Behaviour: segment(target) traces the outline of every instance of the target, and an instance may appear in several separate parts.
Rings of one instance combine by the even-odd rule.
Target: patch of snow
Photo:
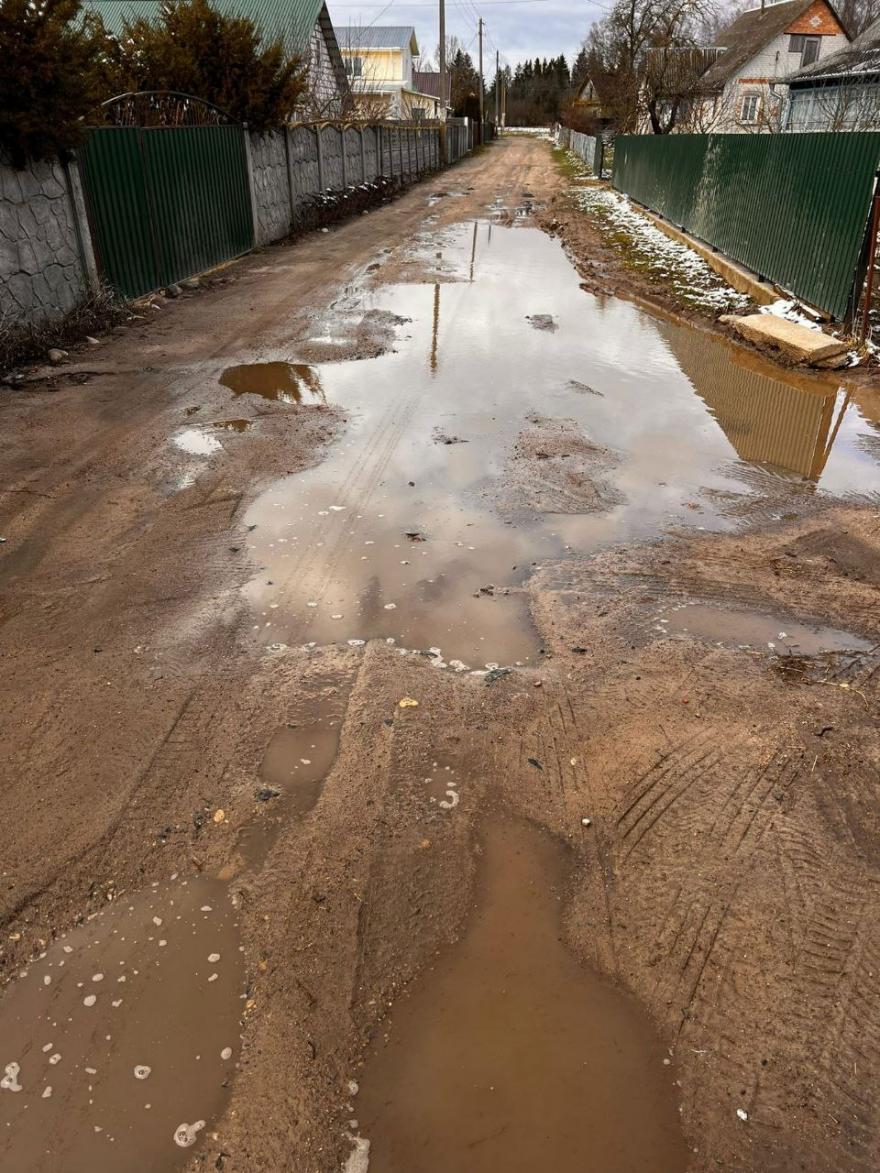
[[[616,192],[600,188],[576,190],[575,197],[579,206],[586,212],[596,214],[615,230],[628,237],[642,267],[650,271],[651,276],[666,278],[673,291],[690,304],[720,311],[744,309],[750,305],[750,299],[727,285],[694,250],[668,237],[632,206],[627,198]]]
[[[804,313],[802,306],[795,298],[788,299],[782,298],[768,305],[760,306],[760,312],[780,317],[815,331],[821,330],[821,326],[811,317]]]

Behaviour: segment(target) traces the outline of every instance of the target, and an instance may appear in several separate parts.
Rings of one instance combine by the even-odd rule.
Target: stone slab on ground
[[[793,359],[815,365],[846,353],[848,348],[847,344],[820,331],[811,329],[772,314],[754,314],[743,316],[726,314],[721,316],[719,320],[729,325],[743,337],[752,342],[774,346]]]

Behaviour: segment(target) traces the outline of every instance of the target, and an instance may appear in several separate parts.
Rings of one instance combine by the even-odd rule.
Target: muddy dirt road
[[[0,398],[0,639],[2,692],[0,1154],[10,1170],[386,1171],[508,1170],[856,1172],[880,1165],[880,869],[876,708],[880,681],[880,394],[782,370],[695,328],[585,290],[561,244],[536,227],[535,213],[561,189],[547,143],[513,137],[366,217],[231,266],[227,284],[187,296],[85,354],[55,381]]]

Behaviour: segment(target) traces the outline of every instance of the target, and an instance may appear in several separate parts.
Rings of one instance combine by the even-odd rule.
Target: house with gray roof
[[[414,28],[410,26],[350,26],[339,30],[341,51],[349,77],[355,107],[364,117],[414,121],[445,118],[447,109],[439,93],[439,75],[436,86],[423,84],[427,75],[416,68],[419,48]]]
[[[784,127],[785,131],[839,131],[880,130],[880,18],[844,49],[793,74],[788,80],[789,98]]]
[[[293,117],[333,117],[343,113],[350,103],[350,87],[339,45],[325,0],[211,0],[212,6],[223,15],[250,18],[267,44],[280,39],[287,53],[300,55],[309,67],[309,90],[306,106],[292,113]],[[125,22],[140,18],[151,20],[159,15],[162,0],[83,0],[83,9],[99,15],[108,31],[116,37],[122,33]]]

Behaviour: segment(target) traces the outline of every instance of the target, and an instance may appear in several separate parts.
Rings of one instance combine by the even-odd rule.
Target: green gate
[[[250,250],[254,244],[245,139],[246,129],[240,125],[171,127],[111,127],[94,129],[80,154],[80,158],[96,255],[106,281],[123,296],[133,298],[176,282]]]
[[[615,145],[613,186],[731,257],[840,319],[852,312],[864,265],[864,244],[880,155],[880,132],[618,136]]]

